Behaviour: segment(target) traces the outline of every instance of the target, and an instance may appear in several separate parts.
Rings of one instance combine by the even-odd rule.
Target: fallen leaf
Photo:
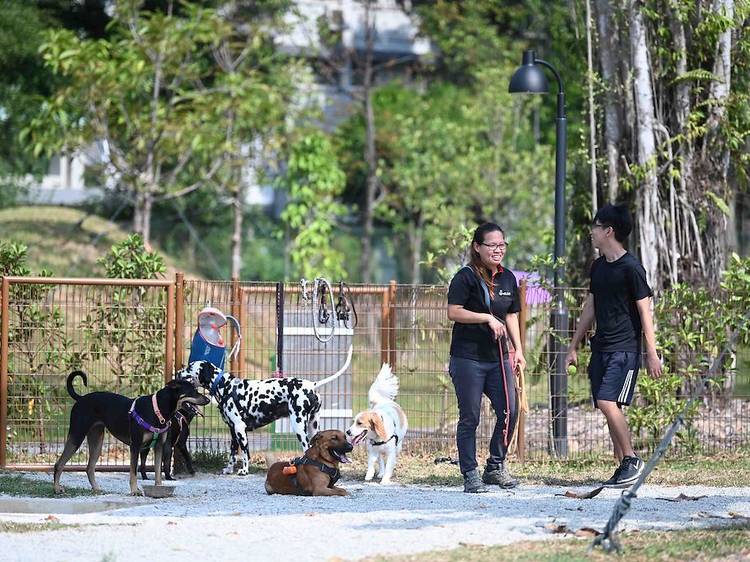
[[[677,497],[673,498],[655,498],[660,500],[672,502],[691,501],[696,501],[707,497],[706,495],[700,496],[688,496],[682,493],[680,493]]]
[[[598,530],[591,528],[587,527],[583,527],[574,532],[575,536],[579,537],[588,538],[592,538],[597,536],[601,534]]]
[[[459,546],[466,548],[473,549],[485,548],[485,545],[474,543],[458,542]]]
[[[728,512],[729,517],[733,519],[743,519],[745,520],[750,519],[747,515],[740,514],[736,512]]]
[[[554,534],[563,534],[569,532],[567,525],[559,523],[548,523],[544,527],[548,530]]]
[[[596,497],[605,487],[601,486],[587,492],[577,492],[568,490],[563,494],[555,494],[555,496],[567,497],[574,499],[590,499]]]
[[[56,523],[60,521],[58,517],[55,516],[50,514],[44,519],[47,521]]]
[[[308,512],[304,514],[306,515],[304,516],[311,517],[316,516],[317,514],[317,512]]]
[[[167,525],[172,526],[176,525],[177,523],[172,521],[168,521],[167,524]]]

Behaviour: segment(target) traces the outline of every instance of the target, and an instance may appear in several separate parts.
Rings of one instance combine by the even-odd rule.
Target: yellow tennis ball
[[[573,364],[569,364],[567,368],[567,374],[570,375],[574,375],[577,373],[577,369],[576,365]]]

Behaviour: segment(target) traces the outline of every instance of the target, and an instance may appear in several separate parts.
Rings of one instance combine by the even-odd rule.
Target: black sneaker
[[[623,468],[622,462],[614,472],[614,474],[608,480],[601,482],[602,486],[607,487],[611,487],[616,486],[619,478]]]
[[[612,478],[602,483],[604,487],[620,488],[627,487],[635,482],[641,474],[645,465],[641,459],[637,457],[626,456],[622,460],[621,464],[615,472]]]

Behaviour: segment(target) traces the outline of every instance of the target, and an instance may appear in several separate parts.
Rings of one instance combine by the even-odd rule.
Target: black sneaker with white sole
[[[611,487],[616,486],[619,478],[622,471],[622,463],[614,472],[613,476],[607,480],[602,482],[601,485],[605,487]]]
[[[604,485],[608,487],[622,488],[627,487],[634,483],[641,474],[645,466],[643,461],[637,457],[626,456],[624,457],[618,470],[619,474],[616,473],[616,479],[613,475],[615,481],[611,485],[608,480]]]

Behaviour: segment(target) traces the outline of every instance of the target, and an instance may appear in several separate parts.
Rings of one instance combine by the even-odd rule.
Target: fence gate
[[[47,471],[61,453],[67,434],[72,398],[68,395],[65,382],[69,371],[80,369],[88,374],[88,387],[83,389],[79,378],[74,382],[80,395],[99,389],[134,396],[151,393],[172,377],[174,333],[174,280],[156,280],[30,278],[9,276],[2,279],[1,297],[0,384],[0,467]],[[129,449],[106,432],[99,469],[124,470],[129,463]],[[67,467],[83,470],[88,457],[85,443]]]

